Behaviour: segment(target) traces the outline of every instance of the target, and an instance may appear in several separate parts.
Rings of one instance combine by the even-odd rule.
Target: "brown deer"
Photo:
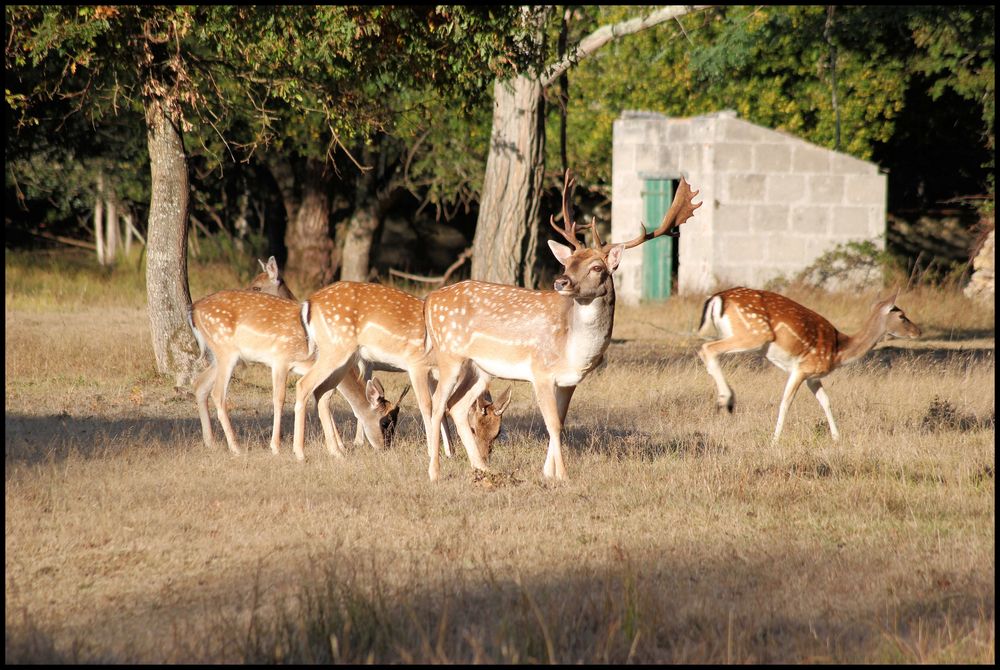
[[[424,301],[428,338],[436,353],[440,379],[433,400],[433,413],[428,434],[429,476],[432,481],[439,477],[440,465],[437,441],[443,414],[448,408],[474,468],[486,469],[486,463],[470,447],[473,443],[470,427],[464,422],[465,411],[493,376],[531,382],[548,431],[549,445],[543,468],[544,477],[566,478],[561,451],[561,431],[575,387],[601,362],[610,341],[614,317],[615,295],[613,276],[625,250],[668,233],[691,217],[700,204],[691,204],[695,193],[683,178],[671,206],[657,229],[649,234],[643,225],[641,235],[623,244],[603,244],[592,223],[595,248],[588,248],[577,239],[577,226],[570,213],[570,190],[573,182],[567,173],[563,193],[563,229],[551,224],[573,247],[550,241],[548,245],[565,270],[554,282],[554,290],[541,291],[477,281],[466,281],[432,291]],[[467,391],[454,393],[464,369],[475,378]]]
[[[917,338],[922,332],[895,304],[898,288],[889,298],[875,302],[861,331],[853,336],[844,335],[823,317],[792,300],[773,292],[737,287],[714,294],[704,304],[699,335],[708,336],[713,325],[723,339],[704,344],[699,351],[699,356],[717,385],[717,408],[725,407],[731,414],[736,397],[724,378],[717,358],[720,354],[758,350],[773,364],[789,373],[780,404],[773,442],[779,439],[788,408],[803,380],[823,409],[834,441],[839,437],[828,396],[820,380],[839,367],[861,359],[886,335],[903,338]]]
[[[295,297],[285,282],[279,270],[278,265],[274,256],[270,256],[266,264],[258,258],[258,261],[263,271],[253,278],[247,289],[255,292],[259,292],[295,301]]]
[[[319,384],[337,384],[359,365],[368,370],[396,371],[408,374],[426,430],[429,424],[435,360],[434,352],[425,349],[425,334],[423,300],[395,288],[379,284],[342,281],[323,288],[311,295],[302,305],[302,321],[305,325],[310,343],[316,350],[316,363],[298,382],[296,388],[294,451],[298,458],[303,458],[305,402]],[[473,423],[481,426],[484,435],[489,431],[487,414],[480,414]],[[477,452],[489,453],[489,446],[477,447]],[[446,441],[446,454],[451,457],[451,450]],[[469,417],[463,416],[466,426]]]
[[[208,397],[210,393],[231,452],[239,454],[240,449],[226,409],[228,384],[236,364],[241,360],[264,363],[272,369],[274,419],[270,448],[277,455],[280,441],[280,424],[288,371],[303,375],[312,365],[312,358],[300,316],[300,305],[282,279],[273,256],[246,290],[223,290],[202,298],[193,304],[189,316],[189,322],[203,354],[211,352],[211,364],[196,378],[195,389],[204,442],[211,447],[214,441],[208,407]],[[336,386],[349,402],[372,445],[378,448],[390,445],[398,416],[399,400],[394,404],[388,401],[378,380],[370,379],[365,384],[356,370],[336,384],[323,384],[316,389],[317,405],[330,453],[336,456],[343,456],[343,444],[333,422],[329,406],[333,390]]]
[[[497,401],[493,400],[488,390],[483,390],[468,411],[468,422],[475,440],[478,452],[487,463],[492,452],[492,446],[502,427],[502,415],[510,403],[513,386],[509,386]]]

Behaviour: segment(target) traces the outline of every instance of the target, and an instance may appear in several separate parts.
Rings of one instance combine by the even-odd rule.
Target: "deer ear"
[[[494,405],[494,413],[499,416],[503,413],[511,401],[512,393],[512,386],[509,386]]]
[[[275,257],[271,256],[268,260],[265,269],[269,276],[272,280],[276,280],[279,275],[279,271],[277,263]]]
[[[366,396],[369,402],[373,407],[378,405],[380,400],[384,398],[384,391],[382,386],[378,379],[374,377],[366,383]]]
[[[556,259],[557,259],[564,267],[573,253],[573,250],[567,246],[549,239],[548,244]]]
[[[625,248],[625,244],[618,244],[612,246],[606,257],[606,263],[610,272],[614,272],[617,268],[622,258]]]
[[[475,408],[478,413],[485,415],[487,409],[492,403],[490,395],[488,391],[484,390],[477,398],[475,402]]]
[[[257,259],[259,264],[261,267],[263,271],[267,272],[269,270],[263,260]]]

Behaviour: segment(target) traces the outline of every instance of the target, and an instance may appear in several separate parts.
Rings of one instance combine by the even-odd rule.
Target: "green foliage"
[[[9,194],[20,190],[24,200],[48,197],[62,201],[49,215],[56,218],[71,210],[83,217],[81,204],[91,199],[96,167],[112,172],[122,194],[142,200],[148,198],[143,109],[149,96],[169,98],[179,111],[194,169],[193,188],[209,189],[202,200],[224,200],[225,181],[217,178],[234,165],[252,161],[265,149],[293,158],[324,160],[370,141],[379,132],[395,133],[395,162],[410,148],[414,156],[414,184],[430,183],[434,202],[458,197],[468,202],[474,169],[463,161],[441,161],[434,155],[439,145],[459,160],[470,153],[452,137],[469,137],[451,115],[474,116],[484,108],[494,79],[524,65],[526,53],[519,9],[507,7],[184,6],[176,7],[128,6],[72,7],[7,7],[6,16],[11,35],[6,50],[8,119],[9,159],[6,181]],[[73,189],[61,190],[53,176],[70,164],[80,177]],[[107,145],[93,142],[93,132],[113,135]],[[103,165],[88,163],[92,146]],[[119,165],[121,156],[130,156],[129,165]],[[50,165],[46,173],[38,165],[44,160]]]
[[[836,6],[831,18],[823,6],[728,6],[689,15],[611,43],[570,71],[569,160],[585,182],[610,185],[612,123],[624,109],[645,109],[673,116],[691,116],[733,108],[744,120],[791,133],[827,148],[835,148],[837,126],[833,100],[833,53],[840,124],[840,150],[863,159],[871,159],[874,147],[891,139],[913,77],[926,77],[932,94],[948,89],[983,109],[984,141],[992,148],[994,96],[993,43],[994,8]],[[596,16],[583,19],[575,31],[585,31],[633,15],[636,8],[602,7]],[[557,124],[549,124],[549,169],[556,169],[558,142],[555,136]]]

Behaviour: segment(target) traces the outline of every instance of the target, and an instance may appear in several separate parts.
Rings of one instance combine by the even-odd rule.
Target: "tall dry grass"
[[[832,443],[820,407],[808,393],[795,398],[779,445],[770,444],[784,374],[748,355],[723,358],[722,365],[738,397],[734,415],[713,412],[714,385],[693,353],[702,297],[675,299],[661,306],[620,307],[606,363],[583,382],[573,400],[565,436],[568,483],[542,481],[546,433],[529,385],[517,384],[489,477],[474,477],[463,454],[443,463],[443,481],[430,485],[422,426],[411,405],[391,452],[355,448],[343,462],[328,458],[311,412],[304,464],[293,460],[288,443],[276,459],[268,453],[270,380],[265,370],[242,366],[233,383],[231,415],[251,452],[240,458],[202,447],[194,398],[155,376],[140,293],[110,282],[103,297],[64,290],[42,270],[17,267],[8,255],[6,305],[5,378],[5,661],[16,662],[993,662],[995,654],[994,318],[959,295],[920,289],[899,301],[929,335],[916,344],[885,343],[858,365],[835,372],[826,383],[843,439]],[[848,331],[858,326],[873,295],[792,295]],[[341,430],[353,434],[345,402],[334,402]],[[406,383],[401,375],[387,375],[390,396]],[[41,286],[30,300],[15,291]],[[106,281],[96,272],[80,281]]]

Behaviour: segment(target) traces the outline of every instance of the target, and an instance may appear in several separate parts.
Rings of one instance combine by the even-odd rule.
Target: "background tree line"
[[[243,262],[252,255],[276,254],[302,291],[339,279],[365,280],[399,240],[385,223],[393,216],[408,219],[410,244],[436,251],[413,258],[407,270],[436,274],[470,245],[472,277],[535,286],[542,271],[536,249],[566,166],[578,173],[583,200],[600,211],[610,195],[611,122],[625,109],[648,109],[682,117],[732,108],[743,118],[879,164],[889,172],[890,210],[927,209],[958,198],[976,197],[993,206],[994,7],[550,7],[6,7],[7,158],[5,178],[6,244],[28,244],[46,238],[101,246],[102,261],[113,264],[119,237],[144,241],[151,324],[161,372],[188,370],[194,353],[181,318],[188,302],[186,253],[218,246]]]

